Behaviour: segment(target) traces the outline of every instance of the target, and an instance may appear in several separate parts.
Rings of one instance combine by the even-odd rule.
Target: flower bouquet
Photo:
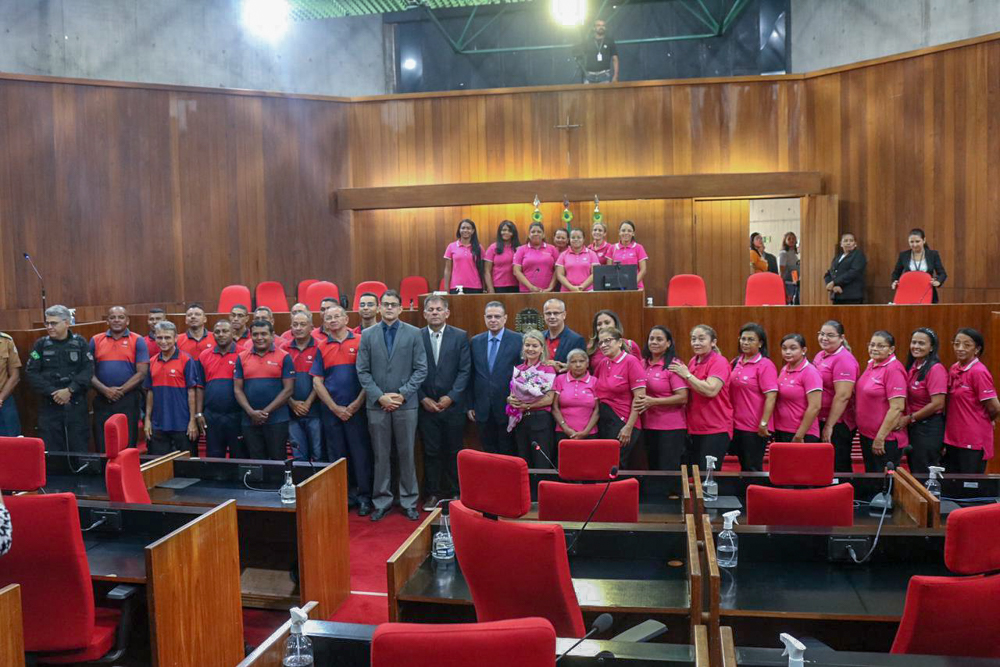
[[[510,394],[525,404],[532,403],[543,397],[552,388],[556,375],[537,366],[524,369],[514,368],[512,379],[510,383]],[[506,409],[508,420],[507,432],[512,432],[523,416],[523,410],[507,404]]]

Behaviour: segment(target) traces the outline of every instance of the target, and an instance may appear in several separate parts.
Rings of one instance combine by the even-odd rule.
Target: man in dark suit
[[[547,328],[544,334],[549,353],[549,364],[560,373],[567,371],[567,355],[574,349],[586,349],[586,343],[583,337],[570,329],[565,325],[566,315],[566,305],[562,300],[553,298],[546,301],[543,307],[543,315]]]
[[[387,290],[381,298],[382,322],[363,331],[356,364],[359,380],[366,394],[368,421],[374,459],[373,503],[375,508],[371,515],[371,521],[380,521],[391,508],[393,497],[390,482],[390,461],[393,440],[395,440],[399,466],[399,501],[408,519],[418,520],[418,486],[414,462],[414,445],[418,419],[417,392],[427,375],[426,356],[419,329],[400,321],[401,297],[396,290]]]
[[[424,317],[428,325],[420,331],[427,359],[428,374],[418,391],[420,406],[418,425],[423,445],[425,481],[424,485],[425,511],[431,511],[441,497],[458,496],[457,455],[462,448],[465,419],[465,393],[468,387],[471,370],[471,354],[466,331],[446,324],[450,313],[447,298],[434,294],[424,301]]]
[[[506,400],[510,393],[510,384],[514,366],[520,362],[522,343],[521,334],[505,328],[507,317],[504,305],[496,300],[486,304],[484,316],[487,331],[473,337],[471,342],[472,374],[469,391],[468,414],[469,419],[476,422],[481,443],[487,452],[511,455],[516,455],[513,434],[507,431]]]

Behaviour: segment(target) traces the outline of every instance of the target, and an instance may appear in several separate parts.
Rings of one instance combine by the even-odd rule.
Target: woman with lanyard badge
[[[465,219],[460,222],[456,234],[457,240],[448,245],[444,254],[446,260],[444,276],[444,283],[452,294],[457,293],[460,286],[465,293],[483,293],[482,270],[482,253],[475,224],[471,219]]]
[[[958,330],[952,343],[957,361],[950,369],[946,413],[944,464],[949,473],[983,474],[987,460],[993,457],[993,423],[1000,415],[1000,406],[991,374],[979,358],[984,346],[983,337],[976,329],[964,328]]]
[[[774,413],[773,424],[775,431],[775,440],[779,442],[819,442],[820,430],[818,416],[820,411],[823,387],[823,380],[818,370],[807,359],[805,338],[799,333],[790,333],[783,337],[781,343],[782,358],[785,362],[778,377],[778,395]]]
[[[733,441],[743,471],[762,471],[769,426],[777,395],[778,388],[776,367],[769,357],[766,332],[758,323],[746,323],[739,331],[739,346],[741,353],[732,363],[732,371],[728,388],[733,409],[734,426]]]
[[[910,250],[900,253],[891,276],[892,283],[891,288],[895,290],[902,274],[911,271],[921,271],[931,275],[932,303],[938,303],[939,299],[937,290],[946,280],[947,276],[938,252],[929,248],[926,243],[924,231],[919,228],[915,228],[910,231],[908,238],[908,243]]]
[[[503,220],[497,228],[496,241],[487,248],[484,258],[484,275],[487,291],[491,293],[518,293],[518,282],[514,275],[513,268],[514,255],[520,244],[517,227],[509,220]]]

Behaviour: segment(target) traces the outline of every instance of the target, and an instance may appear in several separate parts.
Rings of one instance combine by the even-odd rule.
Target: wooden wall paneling
[[[350,594],[349,542],[347,516],[347,460],[340,459],[298,485],[296,492],[296,522],[301,603],[317,600],[319,618],[330,618]]]
[[[834,256],[834,249],[839,245],[839,197],[835,195],[816,195],[802,198],[799,246],[800,254],[800,303],[805,304],[822,304],[829,303],[829,294],[826,290],[824,276]]]
[[[24,667],[25,661],[20,585],[12,584],[0,589],[0,664],[10,667]]]
[[[747,200],[694,201],[694,236],[695,272],[705,279],[709,304],[743,304],[746,280],[750,274],[749,255],[749,204]]]
[[[407,581],[420,566],[430,553],[431,547],[434,521],[438,519],[442,511],[439,507],[430,512],[427,516],[407,539],[386,562],[388,600],[388,622],[400,622],[397,595]]]

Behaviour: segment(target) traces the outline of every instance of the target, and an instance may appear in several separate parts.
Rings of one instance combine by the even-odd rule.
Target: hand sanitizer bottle
[[[295,503],[296,495],[296,491],[292,476],[292,459],[286,461],[285,470],[285,477],[284,482],[279,491],[281,503],[285,505],[290,505]]]
[[[706,500],[715,500],[718,495],[718,489],[717,484],[712,478],[712,472],[715,468],[717,458],[710,455],[705,455],[707,472],[703,487],[704,496]]]
[[[782,656],[788,656],[788,667],[803,667],[804,663],[804,653],[806,646],[794,637],[787,633],[780,633],[779,638],[785,647]]]
[[[734,510],[724,514],[724,523],[723,530],[719,533],[716,546],[718,566],[722,568],[733,568],[737,566],[738,558],[738,537],[733,529],[734,524],[739,523],[735,520],[740,514],[740,510]]]
[[[295,607],[290,610],[292,622],[290,635],[286,643],[285,655],[282,663],[283,667],[309,667],[314,664],[313,649],[311,640],[303,634],[303,624],[307,619],[306,615],[299,607]]]
[[[928,466],[929,478],[926,484],[926,487],[930,493],[936,497],[940,498],[942,490],[940,481],[943,477],[944,467],[938,466]]]

